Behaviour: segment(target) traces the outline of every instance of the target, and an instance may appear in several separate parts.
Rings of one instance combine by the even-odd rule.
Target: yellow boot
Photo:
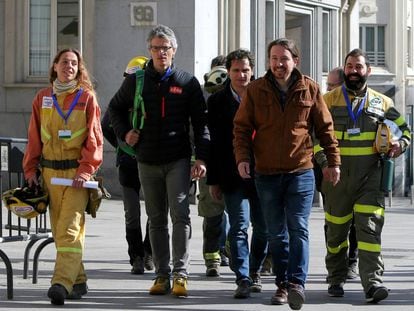
[[[154,283],[150,289],[149,292],[150,295],[165,295],[169,293],[171,289],[170,285],[170,281],[169,278],[163,277],[157,277],[154,282]]]
[[[187,277],[179,274],[174,274],[173,281],[172,294],[177,297],[188,296],[187,287]]]

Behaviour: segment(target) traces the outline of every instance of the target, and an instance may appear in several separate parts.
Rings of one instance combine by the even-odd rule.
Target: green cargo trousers
[[[382,277],[384,269],[384,265],[381,253],[381,234],[384,222],[384,210],[385,202],[384,193],[380,190],[382,166],[371,166],[365,170],[355,170],[343,165],[341,169],[341,181],[334,187],[331,183],[323,182],[322,189],[327,199],[324,206],[325,216],[325,222],[327,226],[327,254],[325,260],[328,273],[328,283],[333,284],[345,283],[347,274],[348,238],[353,216],[355,220],[356,236],[358,244],[359,270],[362,285],[366,293],[372,286],[382,283]]]

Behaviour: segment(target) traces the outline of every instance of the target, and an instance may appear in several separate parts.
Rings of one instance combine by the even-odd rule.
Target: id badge
[[[360,128],[351,128],[347,129],[347,132],[349,136],[359,136],[361,132],[360,133]]]
[[[51,109],[53,106],[53,101],[52,97],[50,97],[44,96],[42,99],[42,108],[45,109]]]
[[[58,132],[58,136],[60,139],[64,139],[71,138],[71,130],[59,130]]]

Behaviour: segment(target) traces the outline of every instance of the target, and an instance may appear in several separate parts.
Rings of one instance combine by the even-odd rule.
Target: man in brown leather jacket
[[[255,183],[266,221],[269,234],[269,250],[272,256],[275,269],[277,290],[271,300],[272,305],[288,303],[293,310],[300,310],[305,300],[304,289],[308,270],[309,257],[308,222],[314,194],[314,177],[312,160],[313,150],[312,132],[314,131],[325,151],[329,167],[327,177],[334,185],[339,181],[340,173],[339,168],[340,160],[337,140],[334,135],[332,118],[325,104],[317,83],[300,72],[296,67],[299,63],[299,53],[294,41],[286,39],[278,39],[268,44],[269,69],[265,76],[252,82],[249,86],[234,120],[234,149],[240,175],[244,178],[250,178],[250,147],[253,143],[255,163]]]

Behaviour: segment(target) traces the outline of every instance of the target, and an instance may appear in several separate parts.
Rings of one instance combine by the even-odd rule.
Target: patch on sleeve
[[[369,113],[383,117],[385,113],[383,109],[383,102],[381,98],[379,97],[374,97],[370,99],[368,103],[367,112],[369,112]]]

